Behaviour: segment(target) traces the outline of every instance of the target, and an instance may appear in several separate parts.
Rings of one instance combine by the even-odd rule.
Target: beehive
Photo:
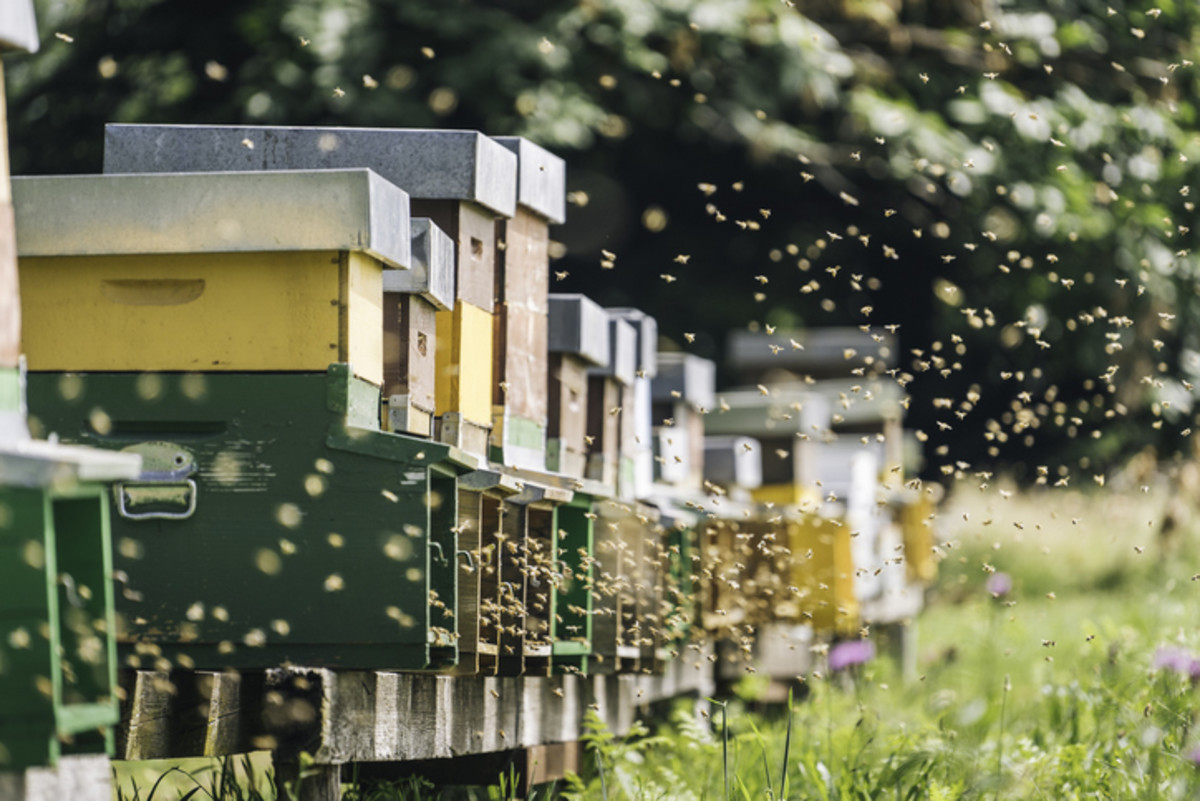
[[[14,179],[23,315],[22,347],[31,371],[88,371],[323,372],[332,361],[351,362],[358,376],[378,386],[383,379],[381,289],[383,269],[407,268],[411,260],[407,195],[368,170],[184,175],[80,176]]]
[[[619,497],[645,499],[651,497],[654,478],[654,459],[652,381],[657,373],[657,324],[654,318],[637,309],[629,308],[612,308],[607,311],[633,325],[637,334],[635,374],[632,386],[623,389],[622,398],[622,441],[627,447],[622,453],[618,491]]]
[[[607,316],[597,304],[584,296],[575,294],[550,294],[548,302],[549,313],[548,328],[549,345],[547,469],[579,477],[585,476],[587,459],[588,368],[606,366],[609,362],[609,337]]]
[[[414,216],[428,217],[454,240],[457,256],[454,309],[437,312],[436,391],[437,437],[486,458],[492,417],[495,277],[495,220],[512,216],[516,210],[517,157],[502,145],[474,131],[296,127],[111,125],[106,127],[105,168],[106,173],[354,168],[369,168],[409,192]]]
[[[762,483],[762,444],[752,438],[741,436],[707,436],[704,441],[704,477],[707,482],[723,487],[750,490],[758,489]]]
[[[407,196],[368,170],[91,176],[17,180],[15,193],[28,333],[30,415],[65,439],[143,456],[143,473],[115,488],[114,536],[122,543],[114,562],[131,589],[116,600],[126,666],[142,666],[146,647],[174,666],[264,668],[288,661],[318,665],[420,669],[452,667],[457,658],[456,475],[465,468],[445,445],[385,433],[380,426],[383,271],[410,263]],[[297,596],[310,599],[302,615],[293,604]],[[86,343],[74,346],[79,325],[85,327]]]
[[[559,672],[587,672],[593,645],[593,624],[595,572],[594,568],[595,534],[592,498],[577,492],[570,502],[558,505],[554,531],[554,552],[561,561],[561,581],[554,593],[550,620],[553,628],[552,653],[554,667]]]
[[[652,383],[653,414],[655,423],[656,451],[655,459],[658,465],[658,478],[666,483],[692,490],[700,490],[703,480],[704,418],[715,405],[715,364],[709,360],[683,353],[658,353],[658,372]]]
[[[755,500],[780,506],[802,506],[814,511],[821,501],[817,490],[819,444],[829,431],[828,399],[804,384],[770,386],[766,394],[755,388],[721,392],[723,404],[718,412],[704,416],[706,436],[747,436],[759,441],[761,449],[761,485],[751,491]]]
[[[909,496],[904,498],[899,514],[907,576],[910,581],[927,585],[933,582],[937,574],[937,564],[933,551],[934,540],[933,533],[933,504],[928,495],[923,492],[914,492]]]
[[[410,270],[385,272],[383,278],[383,303],[384,337],[383,343],[384,377],[383,395],[388,405],[387,430],[431,437],[436,403],[436,316],[439,311],[453,310],[455,261],[453,241],[428,218],[414,218],[411,229],[413,263]]]
[[[621,317],[608,314],[609,360],[607,366],[590,368],[588,380],[587,428],[587,477],[614,488],[618,488],[618,476],[622,457],[632,452],[632,388],[636,373],[637,351],[637,333],[635,328]],[[625,402],[631,403],[627,412]]]
[[[0,716],[0,738],[6,770],[57,763],[63,741],[75,741],[75,753],[112,753],[111,730],[118,720],[112,547],[105,487],[99,482],[132,478],[141,470],[138,457],[130,455],[27,440],[0,444],[0,588],[0,679],[0,698],[4,698],[4,714]]]
[[[503,137],[496,140],[518,156],[517,207],[512,219],[498,219],[495,294],[496,346],[495,350],[492,445],[497,460],[507,465],[536,470],[545,470],[548,358],[549,225],[565,223],[565,162],[524,138]]]
[[[854,588],[855,567],[852,555],[851,529],[844,521],[812,515],[788,523],[787,532],[788,545],[793,556],[791,584],[798,589],[797,603],[801,619],[810,622],[816,631],[852,634],[857,630],[859,621],[859,602]]]

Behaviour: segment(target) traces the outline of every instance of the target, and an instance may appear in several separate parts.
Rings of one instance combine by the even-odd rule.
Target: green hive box
[[[409,670],[440,669],[456,664],[456,474],[467,469],[447,445],[380,431],[380,385],[383,373],[382,273],[411,265],[408,200],[404,192],[367,170],[32,178],[14,180],[31,425],[69,441],[142,456],[142,473],[113,487],[114,568],[123,584],[115,602],[122,666],[146,668],[255,669],[287,664]]]
[[[117,722],[115,625],[110,534],[106,488],[99,482],[138,474],[138,460],[134,456],[98,452],[23,438],[0,446],[0,700],[0,769],[13,770],[54,764],[63,753],[105,753],[112,750],[112,728]]]
[[[33,374],[29,381],[30,415],[65,439],[141,454],[145,461],[141,478],[114,486],[115,566],[127,584],[115,603],[124,664],[131,667],[263,668],[286,664],[413,670],[445,668],[456,663],[456,465],[446,445],[378,431],[379,390],[336,363],[326,374],[193,374],[189,375]],[[93,409],[105,410],[100,426]]]

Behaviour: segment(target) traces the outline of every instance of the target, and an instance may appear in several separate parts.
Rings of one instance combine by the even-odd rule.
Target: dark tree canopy
[[[1158,5],[1080,0],[951,0],[782,3],[777,0],[577,0],[573,2],[354,0],[48,0],[40,4],[43,51],[8,62],[13,174],[99,171],[105,122],[168,122],[476,128],[495,135],[525,135],[567,158],[572,202],[553,290],[586,292],[605,304],[637,305],[657,316],[663,336],[696,353],[721,359],[726,331],[749,326],[900,325],[902,380],[912,397],[908,423],[928,437],[929,473],[1004,468],[1035,478],[1034,465],[1047,465],[1049,478],[1087,476],[1149,444],[1163,456],[1190,449],[1194,381],[1200,370],[1190,177],[1200,152],[1196,110],[1196,4],[1164,0]]]

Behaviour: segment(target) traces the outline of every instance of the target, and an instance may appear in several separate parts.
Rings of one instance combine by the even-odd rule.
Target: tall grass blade
[[[766,783],[768,799],[773,799],[775,798],[767,754],[767,748],[765,740],[752,719],[749,719],[748,722],[759,743]]]
[[[608,795],[606,786],[606,782],[604,770],[600,754],[596,751],[595,756],[596,764],[600,781],[602,797],[603,801],[608,801]]]
[[[788,791],[788,768],[792,733],[793,719],[793,690],[789,686],[787,708],[788,716],[782,764],[781,787],[780,799],[786,799]]]
[[[728,748],[728,717],[727,702],[721,703],[722,715],[722,752],[724,779],[725,797],[726,801],[730,801],[731,797],[729,773]]]
[[[146,798],[146,801],[152,801],[156,792],[161,784],[171,773],[178,772],[187,775],[186,773],[177,767],[172,767],[159,776],[152,786],[150,791]],[[134,792],[135,792],[134,801],[140,801],[140,795],[135,785]]]

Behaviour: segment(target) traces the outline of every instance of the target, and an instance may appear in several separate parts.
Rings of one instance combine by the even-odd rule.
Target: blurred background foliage
[[[10,60],[7,73],[14,175],[100,171],[105,122],[223,123],[474,128],[496,135],[524,135],[558,152],[569,162],[570,220],[560,229],[553,291],[585,292],[604,304],[638,305],[657,317],[663,337],[700,355],[722,359],[726,332],[736,328],[899,324],[901,377],[913,399],[907,421],[926,435],[927,474],[1004,469],[1022,479],[1087,479],[1151,445],[1163,459],[1189,450],[1194,382],[1200,370],[1191,177],[1200,152],[1196,114],[1199,5],[1095,0],[509,0],[39,0],[42,52]]]

